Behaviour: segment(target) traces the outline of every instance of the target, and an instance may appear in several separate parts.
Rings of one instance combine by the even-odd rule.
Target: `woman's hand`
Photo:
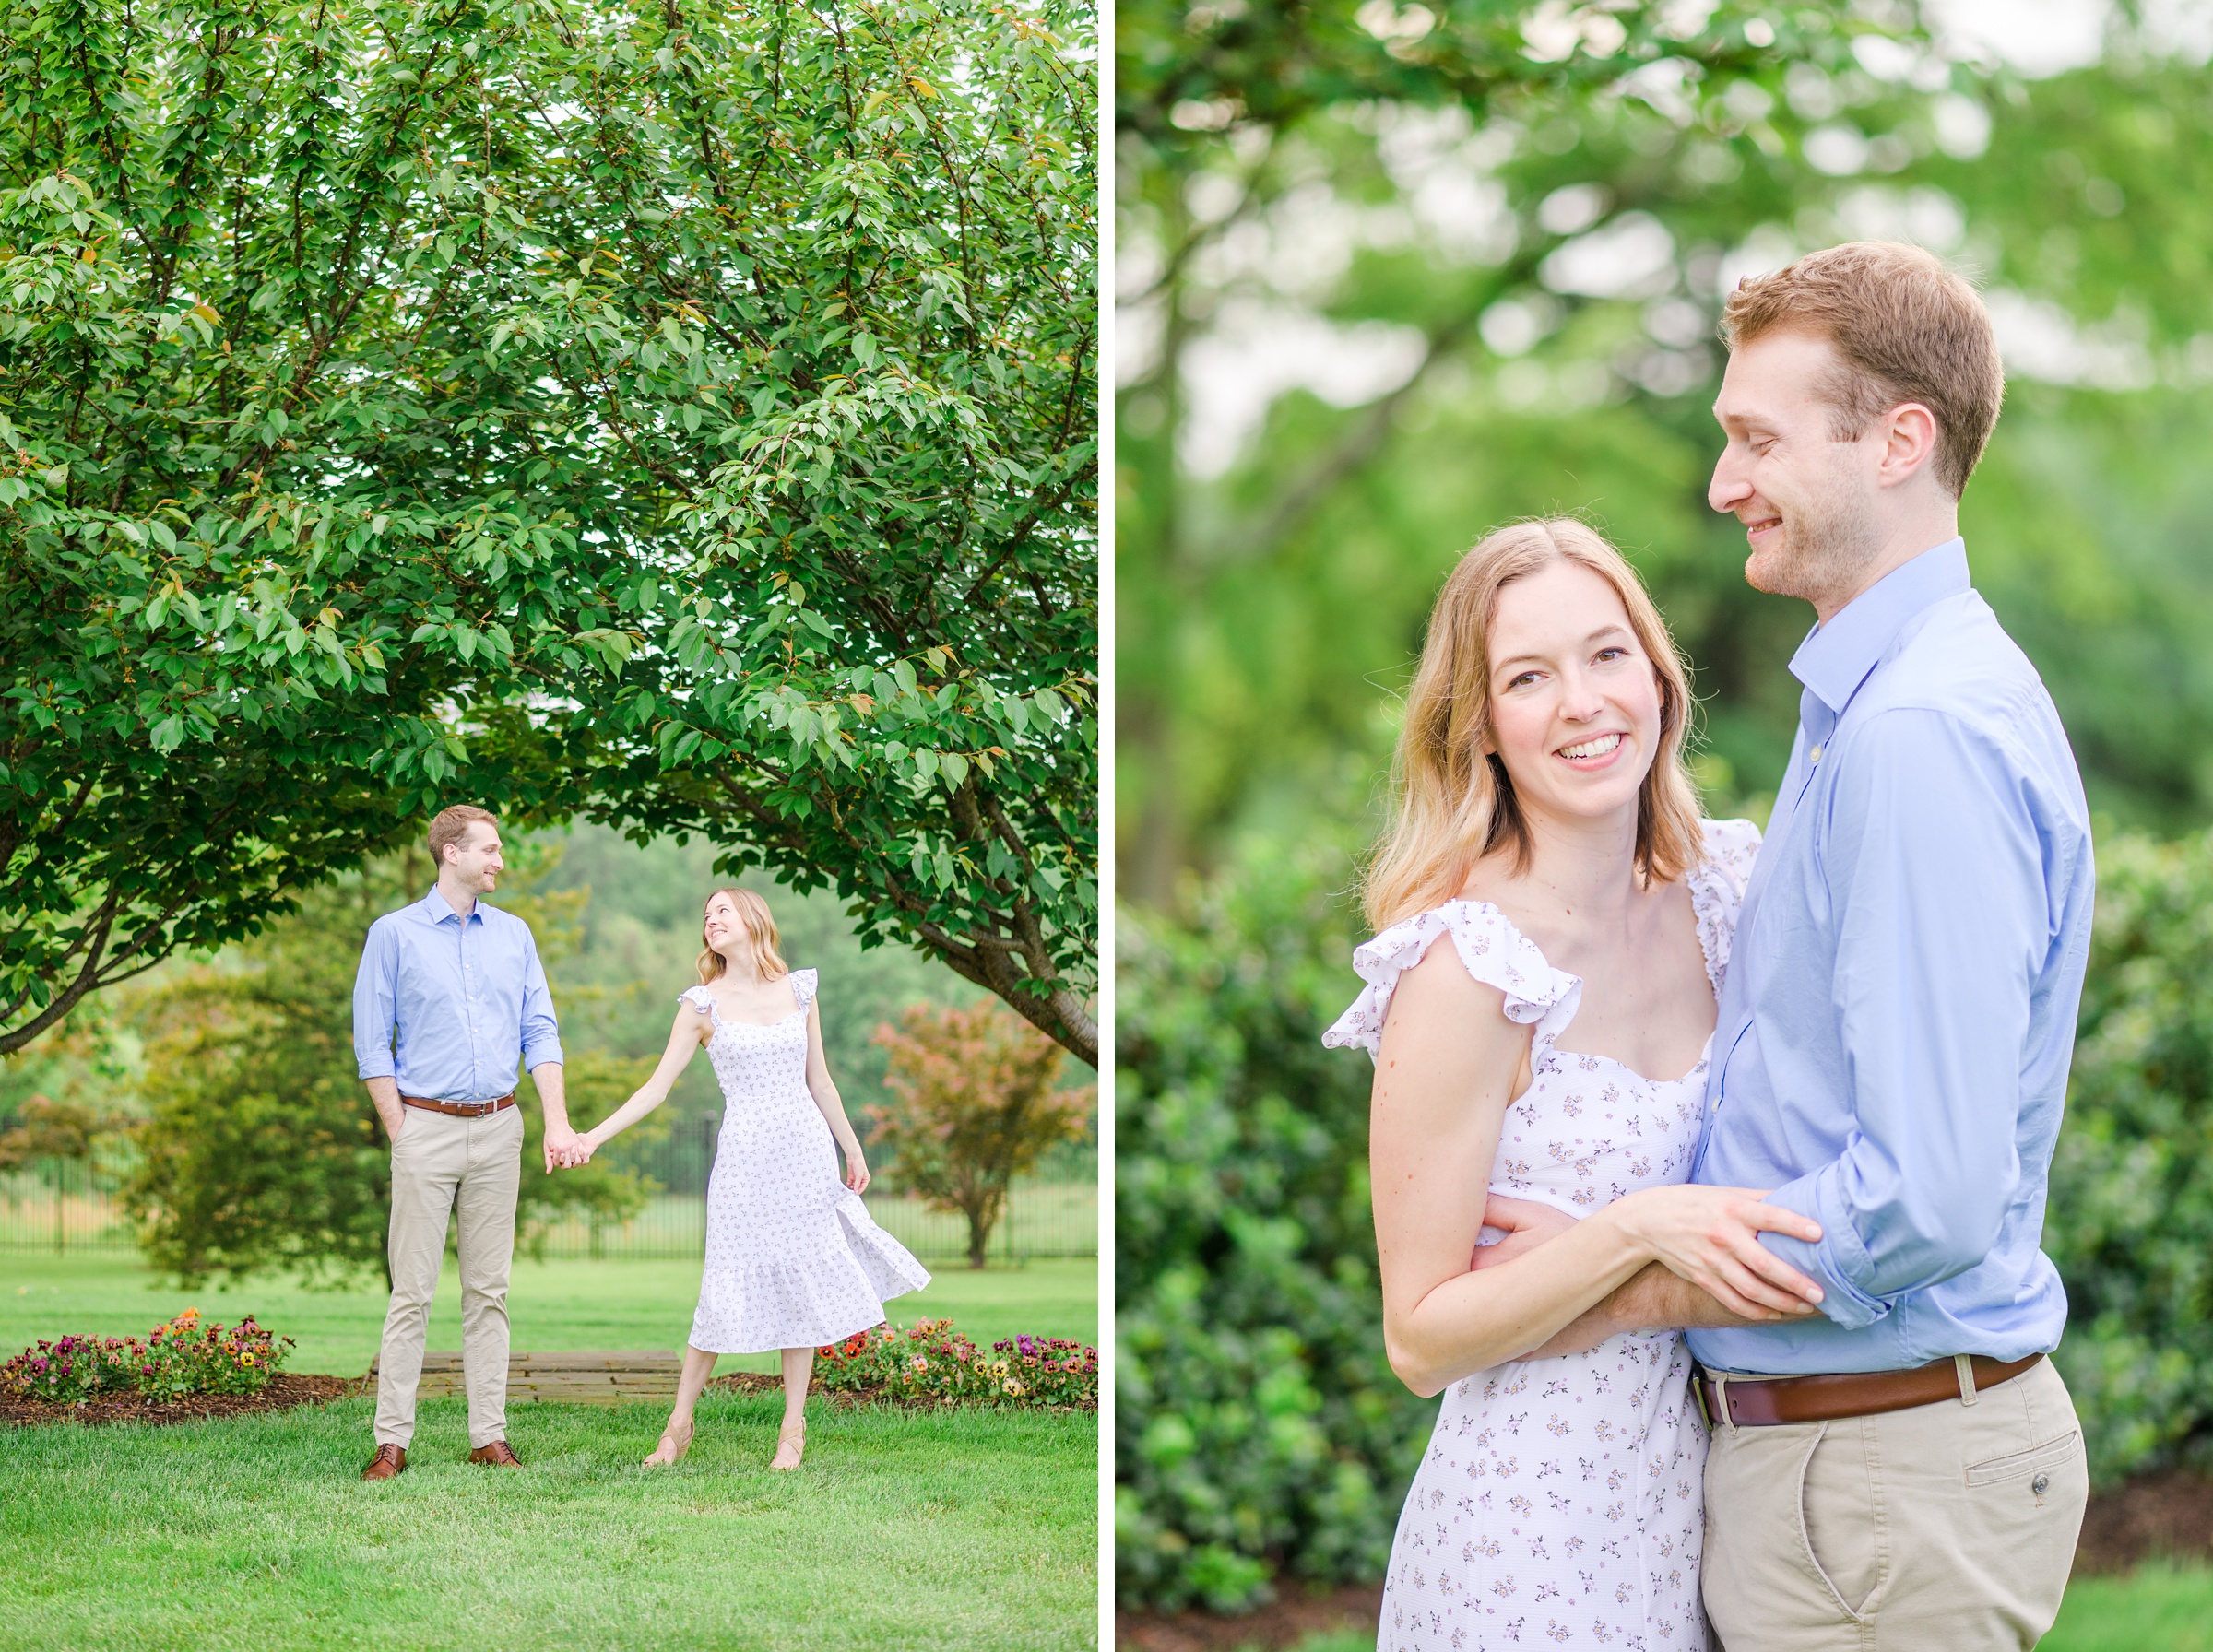
[[[857,1194],[863,1193],[872,1179],[860,1150],[856,1147],[846,1151],[846,1186]]]
[[[1818,1223],[1792,1210],[1764,1203],[1765,1191],[1695,1185],[1640,1189],[1611,1203],[1600,1213],[1616,1223],[1624,1233],[1680,1278],[1704,1290],[1731,1313],[1754,1320],[1801,1316],[1822,1300],[1822,1288],[1759,1243],[1760,1231],[1779,1232],[1812,1244],[1822,1236]]]

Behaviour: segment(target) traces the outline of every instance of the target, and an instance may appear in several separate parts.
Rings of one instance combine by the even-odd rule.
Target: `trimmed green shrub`
[[[2098,913],[2063,1133],[2055,1155],[2043,1242],[2067,1283],[2071,1321],[2056,1358],[2082,1416],[2093,1474],[2101,1482],[2180,1461],[2213,1467],[2213,835],[2164,844],[2127,835],[2100,844]]]
[[[1297,859],[1263,848],[1200,894],[1188,926],[1123,912],[1117,926],[1117,1589],[1125,1603],[1232,1611],[1264,1599],[1278,1572],[1317,1582],[1380,1576],[1402,1500],[1436,1410],[1401,1386],[1384,1360],[1367,1171],[1369,1063],[1358,1053],[1323,1050],[1320,1036],[1358,990],[1349,964],[1354,910],[1331,891],[1350,877],[1342,855]]]

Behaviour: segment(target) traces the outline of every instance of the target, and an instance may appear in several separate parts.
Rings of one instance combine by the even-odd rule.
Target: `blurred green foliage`
[[[1125,1603],[1232,1610],[1249,1603],[1277,1572],[1319,1583],[1378,1577],[1436,1404],[1411,1395],[1390,1370],[1382,1350],[1367,1172],[1367,1064],[1322,1048],[1320,1035],[1349,999],[1350,909],[1331,893],[1349,873],[1346,856],[1257,849],[1251,859],[1194,897],[1188,925],[1124,912],[1117,926],[1117,1590]]]
[[[1437,6],[1414,46],[1444,53],[1435,74],[1279,112],[1272,93],[1247,108],[1221,90],[1154,122],[1124,88],[1120,215],[1124,350],[1118,455],[1118,849],[1124,893],[1157,905],[1242,828],[1363,818],[1393,730],[1394,703],[1444,571],[1489,525],[1533,512],[1580,511],[1632,553],[1693,661],[1704,709],[1703,780],[1733,801],[1771,790],[1787,752],[1798,692],[1784,668],[1811,613],[1744,584],[1742,534],[1704,502],[1719,435],[1708,411],[1722,360],[1711,330],[1734,277],[1853,236],[1922,241],[1976,273],[1999,320],[2013,382],[1988,459],[1965,495],[1963,523],[1978,584],[2043,671],[2076,741],[2094,804],[2124,822],[2168,831],[2206,818],[2213,792],[2213,660],[2198,643],[2213,616],[2213,475],[2200,459],[2213,432],[2213,84],[2198,66],[2120,46],[2097,66],[2031,83],[1929,54],[1909,8],[1804,7],[1769,49],[1746,53],[1747,11],[1725,6],[1657,58],[1668,6],[1633,8],[1616,48],[1477,77],[1459,19],[1499,7]],[[1217,8],[1193,7],[1180,27],[1191,59],[1212,63]],[[1384,9],[1338,18],[1386,58]],[[1158,50],[1159,18],[1149,35],[1123,27],[1125,60]]]
[[[2106,1481],[2167,1463],[2213,1464],[2213,835],[2166,844],[2127,836],[2101,845],[2098,921],[2063,1134],[2055,1158],[2043,1242],[2069,1287],[2070,1326],[2056,1356],[2084,1421],[2094,1474]]]

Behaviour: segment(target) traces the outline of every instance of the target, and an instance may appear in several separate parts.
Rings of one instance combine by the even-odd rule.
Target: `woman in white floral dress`
[[[695,1050],[706,1047],[723,1090],[725,1108],[706,1202],[706,1241],[702,1289],[671,1416],[648,1465],[680,1461],[692,1438],[694,1405],[720,1353],[780,1351],[786,1404],[773,1469],[797,1469],[804,1450],[804,1400],[817,1349],[883,1322],[882,1300],[928,1285],[930,1276],[906,1250],[874,1222],[859,1196],[871,1178],[826,1067],[816,1000],[816,971],[789,969],[779,953],[780,937],[765,902],[750,891],[723,889],[710,895],[704,915],[698,985],[684,992],[666,1052],[653,1075],[619,1110],[582,1138],[586,1154],[661,1103]],[[845,1153],[846,1180],[837,1175],[836,1148]]]
[[[1621,556],[1583,523],[1555,519],[1500,529],[1465,556],[1440,594],[1409,702],[1397,769],[1398,809],[1365,889],[1378,933],[1354,958],[1367,988],[1325,1041],[1366,1047],[1376,1059],[1371,1170],[1389,1357],[1411,1388],[1446,1398],[1402,1516],[1390,1564],[1379,1646],[1389,1650],[1558,1646],[1702,1651],[1707,1638],[1698,1595],[1705,1433],[1687,1396],[1688,1361],[1677,1330],[1610,1333],[1606,1299],[1655,1264],[1692,1280],[1745,1321],[1811,1313],[1817,1288],[1757,1244],[1762,1228],[1816,1237],[1813,1224],[1747,1190],[1690,1186],[1719,985],[1757,833],[1747,821],[1702,821],[1681,758],[1690,702],[1686,671],[1650,598]],[[1550,1242],[1529,1245],[1483,1222],[1502,1198],[1535,1201],[1580,1220]]]

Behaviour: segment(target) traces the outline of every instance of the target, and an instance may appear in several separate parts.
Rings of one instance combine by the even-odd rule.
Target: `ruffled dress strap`
[[[1759,828],[1748,820],[1703,820],[1700,859],[1687,876],[1699,941],[1710,984],[1719,997],[1733,948],[1734,936],[1748,880],[1762,841]]]
[[[818,973],[814,968],[793,970],[789,975],[789,983],[796,1003],[800,1009],[805,1009],[816,995],[819,983]]]
[[[714,999],[708,987],[703,985],[689,988],[680,995],[680,1001],[700,1013],[711,1016],[715,1013]]]
[[[1375,1057],[1388,1010],[1400,976],[1419,962],[1440,936],[1450,936],[1461,962],[1473,978],[1503,993],[1507,1018],[1520,1024],[1534,1023],[1532,1056],[1547,1046],[1574,1018],[1580,1000],[1580,978],[1551,967],[1538,949],[1489,902],[1454,901],[1391,926],[1355,950],[1354,968],[1368,986],[1321,1040],[1329,1047],[1359,1046]]]

